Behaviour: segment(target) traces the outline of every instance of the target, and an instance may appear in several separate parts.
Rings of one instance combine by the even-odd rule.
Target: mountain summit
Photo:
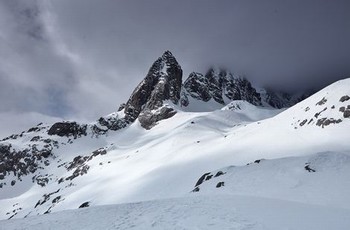
[[[142,126],[147,129],[151,128],[157,121],[171,117],[176,113],[173,108],[164,105],[164,101],[169,100],[174,104],[179,104],[182,81],[182,69],[175,58],[170,51],[166,51],[163,55],[154,62],[145,78],[143,79],[135,89],[127,102],[122,108],[124,107],[124,112],[128,121],[133,122],[138,118]]]
[[[138,85],[134,90],[126,103],[124,103],[119,107],[118,112],[112,116],[100,118],[99,125],[94,128],[98,133],[103,133],[106,129],[117,130],[124,128],[135,121],[138,120],[143,128],[150,129],[156,125],[159,121],[170,118],[177,113],[177,108],[181,107],[187,111],[195,111],[214,110],[226,105],[235,100],[243,100],[258,106],[268,106],[278,108],[289,107],[300,101],[298,98],[274,92],[270,90],[261,90],[262,94],[258,93],[257,91],[247,79],[237,76],[224,69],[210,68],[205,75],[200,73],[192,72],[186,80],[182,83],[183,72],[179,64],[173,54],[169,51],[165,51],[162,56],[153,63],[144,79]],[[203,103],[206,103],[208,108],[203,110]]]
[[[191,111],[196,107],[195,111],[201,111],[196,104],[204,102],[208,104],[209,110],[217,109],[235,100],[243,100],[258,106],[268,106],[276,108],[290,107],[306,97],[294,97],[284,93],[278,93],[271,90],[257,89],[253,87],[249,80],[235,75],[224,69],[210,68],[205,75],[193,71],[182,84],[183,71],[173,54],[169,51],[165,51],[162,56],[153,63],[146,76],[138,85],[134,90],[128,101],[120,106],[119,110],[123,115],[117,120],[119,125],[113,125],[118,128],[124,128],[126,124],[132,123],[137,119],[145,129],[150,129],[160,121],[174,116],[176,112],[174,105],[184,108],[187,111]]]

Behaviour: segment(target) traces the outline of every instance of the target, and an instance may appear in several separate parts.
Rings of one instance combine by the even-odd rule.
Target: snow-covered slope
[[[20,178],[12,173],[7,174],[2,182],[0,206],[0,215],[2,219],[16,218],[77,208],[81,206],[90,206],[163,199],[188,196],[196,196],[191,192],[199,178],[204,173],[222,169],[227,173],[221,177],[225,185],[222,189],[211,189],[218,181],[212,180],[214,184],[203,183],[200,187],[200,192],[218,195],[222,193],[235,194],[274,198],[291,201],[350,209],[349,202],[350,187],[346,176],[349,172],[350,135],[348,131],[350,120],[346,115],[350,105],[347,95],[350,95],[350,78],[333,84],[293,107],[283,111],[255,106],[243,101],[233,102],[221,110],[210,112],[195,113],[178,111],[172,118],[160,121],[156,126],[149,130],[143,129],[137,120],[126,128],[97,135],[90,128],[95,126],[91,123],[82,136],[66,136],[48,135],[48,130],[52,128],[41,125],[34,131],[21,133],[21,137],[6,139],[3,143],[11,144],[13,149],[36,144],[36,148],[40,150],[42,142],[36,142],[36,135],[41,140],[48,140],[52,153],[38,161],[39,166],[35,173],[23,174]],[[319,119],[342,121],[318,126]],[[258,159],[269,159],[258,165],[245,165]],[[305,164],[309,164],[316,172],[305,171]],[[238,167],[224,169],[231,164]],[[309,120],[304,125],[300,125],[305,119]],[[11,186],[13,179],[15,183]]]
[[[193,189],[193,193],[209,195],[217,194],[254,196],[312,204],[333,207],[340,207],[350,210],[350,198],[349,194],[350,188],[350,181],[347,179],[350,174],[350,152],[338,153],[340,152],[324,152],[311,155],[298,157],[289,157],[271,160],[265,159],[258,159],[246,165],[240,166],[231,166],[227,167],[203,174],[199,179]]]
[[[156,229],[160,230],[169,229],[228,229],[243,230],[247,229],[256,230],[279,230],[283,229],[298,230],[308,230],[312,229],[323,230],[335,229],[340,230],[347,230],[350,225],[350,211],[345,209],[315,205],[306,204],[275,199],[245,196],[231,196],[223,195],[221,196],[201,196],[151,201],[117,205],[93,207],[84,209],[65,211],[57,213],[46,215],[6,221],[0,221],[0,229],[8,230],[11,229],[34,230],[49,229],[58,229],[67,230],[84,229],[88,230],[103,229],[109,230],[116,229]]]
[[[8,218],[15,214],[18,217],[78,207],[85,202],[91,202],[91,205],[119,203],[133,201],[172,197],[187,194],[191,189],[193,182],[200,173],[207,168],[207,163],[200,168],[195,169],[196,173],[192,173],[191,164],[194,160],[202,158],[201,149],[206,146],[205,142],[224,138],[225,134],[233,127],[238,127],[256,120],[278,113],[278,111],[264,108],[258,108],[245,102],[235,102],[242,110],[234,111],[238,108],[230,106],[222,110],[205,113],[191,113],[179,111],[173,118],[162,121],[152,129],[148,131],[144,130],[137,121],[126,129],[106,133],[108,135],[98,136],[87,128],[86,135],[76,138],[63,136],[57,137],[48,135],[45,127],[35,132],[23,132],[21,138],[4,140],[13,147],[27,145],[41,150],[40,140],[53,144],[52,156],[42,159],[44,165],[38,168],[35,174],[23,174],[19,179],[8,174],[3,182],[1,197],[6,199],[2,201],[2,207],[9,207],[1,210],[3,215]],[[175,165],[181,165],[191,173],[190,177],[186,176],[186,171],[179,171]],[[170,182],[174,177],[182,180]],[[249,113],[255,109],[254,117]],[[18,209],[12,206],[18,202]],[[182,186],[186,179],[188,185]],[[93,123],[87,127],[94,127]],[[17,194],[12,193],[15,189]],[[11,186],[12,181],[16,182]],[[37,182],[33,185],[32,181]]]

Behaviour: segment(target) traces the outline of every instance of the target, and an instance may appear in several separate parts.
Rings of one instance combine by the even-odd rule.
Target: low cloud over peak
[[[152,63],[166,50],[170,50],[183,68],[185,78],[193,71],[205,73],[210,66],[222,66],[251,80],[254,84],[287,91],[297,91],[313,88],[318,89],[350,74],[350,16],[348,12],[350,5],[348,0],[321,1],[315,0],[279,1],[275,0],[261,1],[222,0],[218,1],[201,0],[181,1],[160,0],[140,1],[79,0],[71,1],[30,0],[26,1],[11,0],[0,2],[0,81],[0,96],[1,104],[0,113],[8,111],[19,112],[33,112],[66,118],[75,117],[90,119],[114,111],[120,103],[125,102],[138,82],[145,76]]]

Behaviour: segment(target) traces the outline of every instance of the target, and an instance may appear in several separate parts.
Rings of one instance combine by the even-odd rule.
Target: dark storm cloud
[[[230,1],[210,1],[206,0],[196,1],[99,1],[78,0],[73,3],[69,1],[53,1],[51,7],[56,14],[63,37],[73,51],[84,56],[85,60],[96,64],[97,68],[106,68],[119,73],[110,80],[117,79],[121,84],[126,77],[133,85],[144,75],[152,61],[166,49],[173,51],[187,74],[191,71],[205,71],[209,65],[223,65],[235,72],[246,75],[250,79],[259,84],[275,86],[288,90],[304,89],[308,87],[320,87],[350,73],[350,17],[348,13],[350,6],[349,1],[304,0],[300,1]]]
[[[0,5],[0,23],[1,27],[0,36],[1,41],[0,46],[0,78],[1,82],[0,87],[0,99],[1,103],[0,112],[6,112],[10,111],[25,112],[34,111],[52,115],[63,115],[64,109],[59,111],[51,105],[53,104],[57,107],[66,108],[64,96],[58,100],[52,96],[52,92],[60,91],[63,94],[71,89],[73,79],[68,77],[72,70],[71,64],[55,53],[46,37],[40,17],[40,12],[37,4],[33,1],[21,1],[2,1]]]
[[[136,85],[146,74],[152,62],[166,50],[172,51],[184,69],[185,77],[192,71],[204,72],[212,65],[223,66],[239,74],[244,75],[258,85],[263,85],[291,91],[322,87],[344,76],[350,76],[350,4],[348,0],[296,0],[292,1],[270,0],[262,1],[240,0],[176,0],[120,1],[102,0],[37,0],[5,0],[0,2],[0,59],[0,94],[1,110],[30,111],[69,117],[73,115],[88,119],[114,111],[118,105],[126,100]]]

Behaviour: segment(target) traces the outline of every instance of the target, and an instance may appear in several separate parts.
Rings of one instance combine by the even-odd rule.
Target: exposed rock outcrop
[[[251,83],[246,79],[235,75],[223,69],[218,69],[210,68],[205,75],[196,72],[192,72],[184,83],[181,99],[181,105],[186,108],[190,102],[189,97],[205,102],[212,100],[220,104],[224,105],[233,100],[244,100],[254,105],[260,106],[261,105],[268,105],[277,108],[284,108],[292,106],[311,95],[311,93],[306,93],[298,95],[293,95],[281,92],[276,92],[270,89],[260,89],[259,91],[253,87]]]
[[[225,105],[225,102],[236,100],[245,100],[255,105],[261,105],[261,101],[260,94],[256,92],[256,89],[252,87],[251,83],[247,79],[235,76],[225,70],[216,70],[212,68],[204,75],[194,72],[190,74],[188,78],[184,83],[185,95],[182,100],[182,106],[186,106],[188,95],[198,100],[206,102],[212,99],[220,104]]]
[[[134,91],[125,105],[123,105],[126,121],[132,122],[139,118],[140,123],[144,128],[148,129],[155,125],[159,120],[166,119],[172,116],[176,113],[174,109],[168,106],[164,107],[164,101],[170,100],[169,101],[174,104],[179,104],[182,81],[182,69],[170,51],[166,51],[163,55],[154,62],[145,78],[139,84]]]
[[[47,159],[53,156],[52,150],[58,146],[57,141],[46,139],[41,141],[45,143],[41,148],[36,144],[31,144],[21,149],[15,148],[10,144],[0,143],[0,181],[11,174],[13,174],[19,180],[21,180],[23,176],[36,172],[42,165],[48,166],[50,163]]]
[[[72,136],[75,138],[79,137],[83,135],[86,135],[87,125],[80,125],[75,122],[58,122],[54,124],[53,124],[49,130],[48,129],[48,134],[51,135],[57,135],[62,137],[64,136],[68,137]]]
[[[209,101],[212,97],[212,96],[209,89],[209,83],[208,78],[204,76],[200,73],[192,72],[184,83],[184,87],[187,91],[190,96],[196,99],[201,100],[205,102]]]

